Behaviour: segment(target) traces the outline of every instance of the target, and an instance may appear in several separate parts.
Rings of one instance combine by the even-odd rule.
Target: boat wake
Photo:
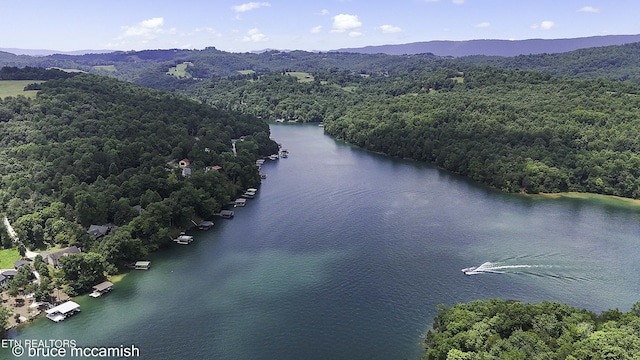
[[[518,269],[531,268],[546,267],[550,267],[546,265],[502,265],[495,263],[490,262],[486,262],[476,267],[469,267],[460,270],[466,275],[473,275],[489,273],[501,273],[514,272],[509,270]]]

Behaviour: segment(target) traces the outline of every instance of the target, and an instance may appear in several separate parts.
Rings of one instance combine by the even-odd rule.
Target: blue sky
[[[0,0],[0,48],[47,49],[62,51],[83,50],[130,50],[178,48],[201,49],[212,46],[224,51],[241,52],[266,49],[330,50],[339,48],[438,40],[565,38],[612,34],[640,34],[640,22],[636,19],[640,10],[640,1],[634,0],[338,0],[268,0],[264,1],[228,0],[115,0],[105,1],[83,0]]]

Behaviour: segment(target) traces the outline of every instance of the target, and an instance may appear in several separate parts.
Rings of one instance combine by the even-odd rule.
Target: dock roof
[[[67,301],[67,302],[47,310],[46,311],[47,314],[60,313],[65,314],[72,311],[77,310],[80,306],[80,305],[72,301]]]
[[[103,291],[112,287],[113,285],[114,284],[108,281],[106,281],[94,286],[93,285],[93,289],[97,291]]]

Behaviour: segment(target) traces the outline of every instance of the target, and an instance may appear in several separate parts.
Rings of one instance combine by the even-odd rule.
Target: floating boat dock
[[[226,218],[228,219],[234,217],[234,212],[231,210],[221,210],[219,214],[222,218]]]
[[[150,269],[150,261],[139,261],[135,263],[134,268],[134,269],[139,270],[146,270]]]
[[[202,221],[199,225],[198,223],[198,228],[201,230],[207,230],[214,226],[214,223],[211,221]]]
[[[178,244],[186,245],[191,243],[192,241],[193,243],[193,236],[185,235],[181,235],[176,238],[176,239],[172,240]]]

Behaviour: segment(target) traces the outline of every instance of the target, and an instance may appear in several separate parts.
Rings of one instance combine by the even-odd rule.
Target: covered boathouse
[[[104,294],[111,291],[114,284],[108,281],[106,281],[92,287],[94,291],[88,296],[90,296],[95,298],[99,297]]]
[[[67,301],[67,302],[52,308],[45,311],[46,313],[46,317],[55,322],[59,322],[64,320],[69,317],[79,312],[80,312],[80,305],[72,301]]]

